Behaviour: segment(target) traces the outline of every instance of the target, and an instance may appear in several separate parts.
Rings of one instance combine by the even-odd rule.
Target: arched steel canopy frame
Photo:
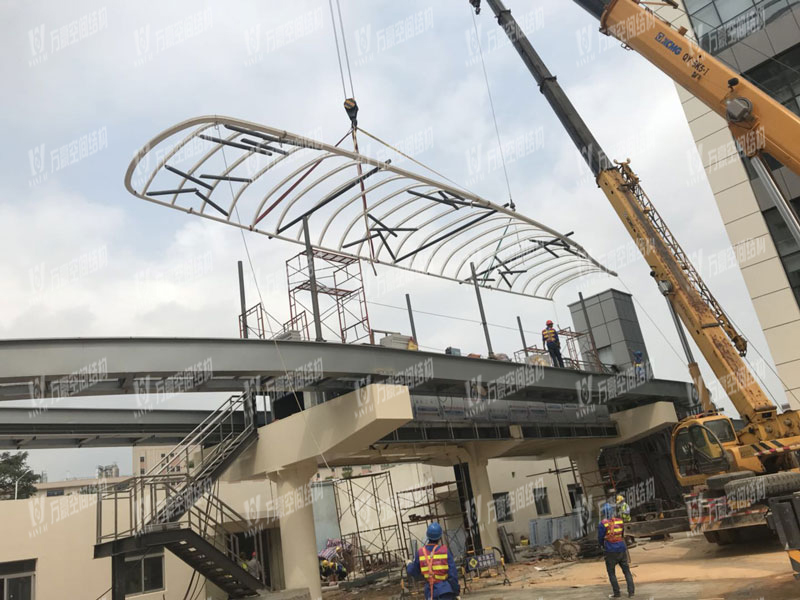
[[[137,153],[126,172],[125,185],[129,192],[143,200],[296,244],[302,241],[302,221],[307,218],[317,248],[414,272],[463,283],[472,279],[460,276],[467,262],[475,262],[479,286],[549,300],[558,288],[581,275],[597,272],[615,275],[566,234],[561,233],[510,208],[496,204],[459,187],[341,148],[268,126],[223,116],[203,116],[183,121],[157,135]],[[181,157],[181,149],[195,143],[203,145],[199,157]],[[269,161],[252,172],[240,173],[250,157]],[[133,175],[148,170],[153,152],[157,158],[164,153],[138,187]],[[276,169],[288,168],[290,173],[270,179]],[[152,189],[156,180],[171,182],[163,189]],[[188,197],[200,197],[199,208],[189,203]],[[323,245],[327,236],[339,243]],[[224,167],[213,162],[223,159]]]

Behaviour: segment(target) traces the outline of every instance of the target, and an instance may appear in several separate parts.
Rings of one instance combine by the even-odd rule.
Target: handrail
[[[221,517],[244,520],[238,513],[214,495],[210,489],[215,471],[256,430],[255,408],[246,404],[254,399],[252,393],[247,392],[237,396],[231,396],[209,415],[180,443],[171,450],[169,455],[143,475],[131,477],[110,488],[98,490],[97,543],[141,534],[149,528],[171,524],[180,528],[184,522],[196,520],[198,514],[209,512],[196,504],[205,500]],[[103,528],[103,502],[113,503],[113,530],[106,534]],[[240,430],[233,418],[241,406],[244,410],[244,428]],[[203,444],[213,434],[216,442],[210,452],[202,454]],[[197,465],[190,466],[190,457],[198,447],[202,453]],[[169,472],[175,465],[175,458],[185,462],[185,469],[179,472]]]

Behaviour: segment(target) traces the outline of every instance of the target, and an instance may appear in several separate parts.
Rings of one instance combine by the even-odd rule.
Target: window
[[[145,475],[146,472],[144,467],[141,467],[140,470],[140,475]]]
[[[537,515],[545,515],[550,514],[550,508],[547,487],[538,487],[534,489],[534,498]]]
[[[64,496],[64,489],[50,489],[52,490],[47,490],[46,495],[48,497]]]
[[[36,559],[0,563],[0,600],[34,600],[35,574]]]
[[[163,554],[148,555],[129,558],[126,559],[124,577],[126,595],[150,592],[160,590],[164,588],[164,573]]]
[[[493,494],[493,499],[498,523],[509,522],[513,520],[510,504],[510,497],[508,492],[502,492]]]
[[[144,456],[140,456],[139,461],[140,463],[144,463],[145,462],[145,458]]]
[[[798,304],[800,304],[800,250],[791,235],[783,219],[774,206],[763,212],[763,215],[779,255],[789,282]],[[790,202],[795,211],[800,210],[800,198],[796,198]]]
[[[778,101],[797,114],[800,114],[800,75],[798,71],[800,67],[800,43],[775,56],[775,60],[767,60],[747,71],[745,76]]]
[[[720,419],[704,422],[705,426],[712,432],[721,443],[730,442],[735,441],[736,438],[730,420],[722,418],[724,419]]]
[[[571,506],[573,510],[577,509],[582,503],[582,499],[583,493],[582,488],[580,484],[567,484],[568,492]]]

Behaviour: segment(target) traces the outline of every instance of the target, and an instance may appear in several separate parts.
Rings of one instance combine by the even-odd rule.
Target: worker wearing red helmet
[[[560,348],[561,348],[558,332],[553,327],[553,321],[549,319],[546,323],[546,327],[542,332],[542,341],[544,346],[549,352],[553,366],[564,368],[564,362],[562,357]]]

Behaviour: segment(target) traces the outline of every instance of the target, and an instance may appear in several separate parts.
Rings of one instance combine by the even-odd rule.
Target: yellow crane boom
[[[685,28],[676,28],[636,0],[574,0],[601,21],[601,32],[616,38],[645,58],[726,120],[741,150],[745,155],[753,157],[765,151],[794,172],[800,175],[800,118],[759,88],[687,37]],[[666,3],[676,7],[674,2]]]

